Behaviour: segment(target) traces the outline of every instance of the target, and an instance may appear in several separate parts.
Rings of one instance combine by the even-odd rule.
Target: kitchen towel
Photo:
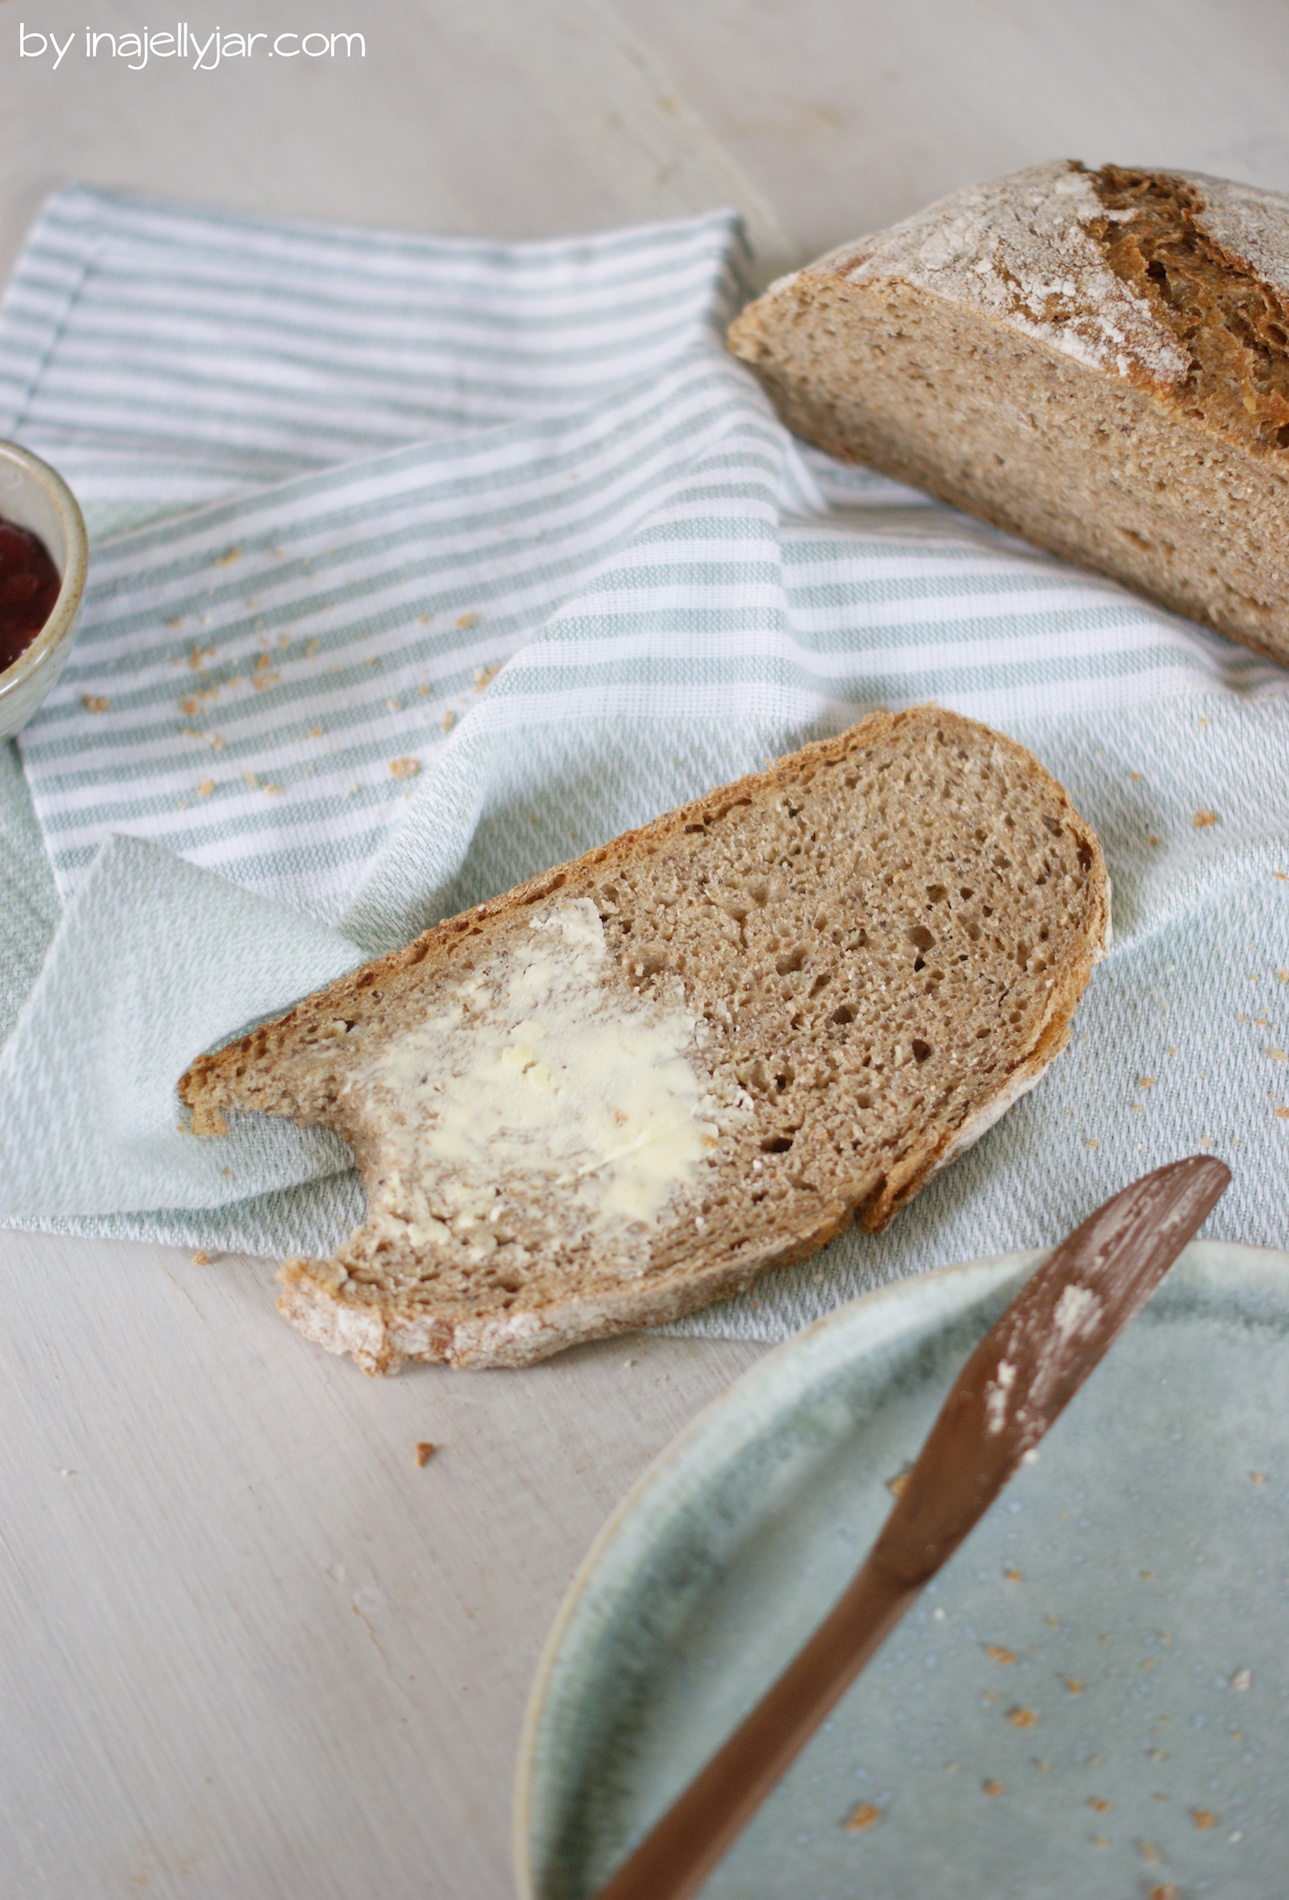
[[[1033,747],[1100,833],[1115,883],[1116,945],[1080,1008],[1071,1047],[1034,1092],[878,1237],[853,1236],[686,1327],[773,1338],[874,1282],[946,1260],[1052,1241],[1135,1172],[1201,1146],[1225,1155],[1236,1175],[1211,1231],[1269,1245],[1289,1239],[1289,673],[1226,640],[865,471],[847,468],[793,441],[719,337],[742,294],[740,234],[731,214],[565,242],[509,245],[269,225],[71,189],[45,208],[0,311],[0,430],[58,465],[85,505],[94,543],[82,630],[62,680],[0,767],[0,1220],[274,1253],[327,1250],[362,1211],[346,1149],[333,1139],[246,1117],[217,1142],[190,1135],[173,1082],[191,1056],[429,923],[871,710],[932,699],[1000,726]]]

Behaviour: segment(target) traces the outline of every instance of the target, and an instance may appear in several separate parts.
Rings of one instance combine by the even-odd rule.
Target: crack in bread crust
[[[198,1122],[253,1108],[332,1128],[352,1144],[368,1198],[368,1219],[331,1260],[287,1263],[281,1309],[305,1335],[377,1372],[415,1356],[473,1366],[526,1364],[579,1341],[673,1318],[744,1289],[761,1273],[803,1259],[855,1221],[876,1232],[1002,1103],[1029,1087],[1066,1041],[1070,1017],[1109,932],[1108,884],[1098,843],[1061,788],[1023,748],[982,725],[929,707],[870,718],[444,923],[187,1070],[179,1089]],[[512,1146],[495,1182],[442,1161],[461,1150],[434,1057],[401,1067],[391,1092],[387,1057],[433,1021],[474,1009],[467,1035],[543,1089],[566,1120],[586,1110],[555,1043],[540,1063],[542,1023],[519,1019],[506,999],[534,997],[532,944],[563,916],[600,953],[582,970],[586,1009],[619,1024],[634,1061],[656,1060],[706,1134],[700,1147],[680,1145],[667,1192],[639,1206],[620,1194],[577,1202],[575,1152],[565,1189],[552,1188],[547,1161]],[[627,1161],[595,1152],[581,1169],[621,1180]],[[625,1124],[637,1090],[632,1072],[607,1109]],[[650,1137],[626,1131],[623,1153]],[[649,1042],[661,1024],[673,1042]]]

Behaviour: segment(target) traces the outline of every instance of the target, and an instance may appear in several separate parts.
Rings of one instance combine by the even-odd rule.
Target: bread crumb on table
[[[1191,1810],[1191,1818],[1196,1828],[1200,1831],[1207,1831],[1213,1828],[1217,1821],[1218,1817],[1213,1811],[1203,1808],[1196,1808]]]
[[[195,1266],[204,1266],[209,1264],[209,1254],[204,1250],[199,1250],[192,1255],[192,1264]]]
[[[852,1809],[845,1824],[848,1833],[860,1833],[883,1819],[883,1811],[875,1804],[867,1801],[858,1804]]]
[[[410,757],[401,757],[390,761],[390,772],[397,779],[409,778],[418,775],[421,769],[421,760]]]
[[[1204,809],[1199,809],[1194,814],[1192,822],[1194,828],[1206,828],[1214,825],[1219,822],[1218,814],[1212,810]]]
[[[456,628],[466,630],[476,625],[479,619],[478,612],[469,611],[458,616],[455,622]]]
[[[988,1779],[982,1782],[983,1792],[992,1797],[1001,1796],[1005,1791],[1004,1784],[995,1779]]]
[[[1011,1724],[1020,1728],[1032,1727],[1037,1721],[1036,1710],[1017,1706],[1007,1711],[1007,1719]]]
[[[1016,1656],[1012,1650],[992,1644],[986,1643],[984,1649],[987,1656],[996,1663],[1003,1665],[1015,1664]]]
[[[415,1461],[418,1468],[425,1466],[436,1452],[437,1446],[432,1441],[421,1441],[416,1444],[415,1451]]]
[[[82,702],[86,710],[94,714],[100,714],[108,710],[110,702],[107,696],[81,694]]]

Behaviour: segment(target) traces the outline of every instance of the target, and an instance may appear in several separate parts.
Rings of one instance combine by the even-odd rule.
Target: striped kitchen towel
[[[1119,945],[1082,1009],[1075,1045],[1050,1080],[878,1241],[838,1243],[822,1282],[803,1269],[707,1323],[771,1333],[874,1278],[939,1259],[1052,1239],[1097,1192],[1200,1140],[1241,1159],[1219,1216],[1242,1239],[1289,1238],[1289,1082],[1276,1056],[1289,1042],[1289,716],[1285,670],[1100,580],[1045,557],[902,488],[794,444],[719,337],[743,290],[737,223],[727,214],[564,243],[502,245],[257,224],[73,190],[46,208],[0,313],[0,428],[57,464],[81,497],[96,537],[82,633],[61,682],[21,739],[22,773],[0,778],[0,821],[16,839],[28,935],[0,945],[15,1005],[61,901],[67,913],[0,1063],[0,1215],[279,1251],[329,1245],[359,1205],[343,1150],[275,1127],[196,1144],[178,1128],[173,1080],[190,1056],[369,952],[867,710],[931,698],[1015,732],[1064,780],[1107,844],[1118,902]],[[81,1105],[74,1139],[48,1152],[70,1088]]]

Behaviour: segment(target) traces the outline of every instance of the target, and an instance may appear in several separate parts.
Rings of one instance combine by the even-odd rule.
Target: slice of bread
[[[1109,888],[1099,843],[1060,787],[1023,747],[982,725],[927,705],[895,716],[880,713],[428,931],[404,950],[367,965],[221,1052],[197,1058],[178,1084],[197,1133],[220,1133],[225,1110],[259,1110],[334,1129],[352,1145],[368,1201],[367,1220],[330,1261],[289,1261],[280,1308],[307,1337],[383,1372],[411,1356],[470,1366],[524,1365],[580,1341],[683,1315],[821,1247],[856,1219],[877,1231],[937,1168],[989,1126],[1065,1045],[1074,1006],[1109,938]]]
[[[761,378],[788,427],[838,457],[869,463],[1076,562],[1101,571],[1280,660],[1289,662],[1289,197],[1203,176],[1056,161],[962,190],[882,233],[853,241],[774,285],[730,326],[730,348]]]

